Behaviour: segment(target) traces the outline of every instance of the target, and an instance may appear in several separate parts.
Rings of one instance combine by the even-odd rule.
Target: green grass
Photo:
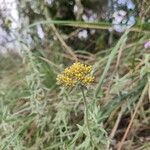
[[[29,48],[24,44],[22,42],[22,49],[24,52],[24,59],[20,58],[11,54],[6,57],[1,57],[0,72],[0,149],[5,150],[34,150],[32,149],[41,150],[57,150],[61,149],[68,150],[96,150],[94,149],[103,150],[109,149],[112,147],[116,147],[121,140],[133,115],[133,113],[147,84],[150,86],[149,67],[150,54],[148,54],[148,50],[143,48],[144,42],[149,39],[149,34],[141,32],[139,37],[138,35],[130,31],[126,31],[118,41],[114,41],[114,45],[108,49],[92,54],[85,51],[76,51],[75,54],[82,56],[88,56],[84,62],[89,64],[93,65],[93,74],[95,77],[95,83],[89,88],[85,90],[85,95],[87,100],[89,129],[94,142],[91,145],[91,141],[84,119],[84,105],[81,91],[77,88],[71,89],[67,89],[56,84],[56,77],[63,69],[71,64],[74,61],[68,57],[65,51],[61,51],[62,47],[57,41],[53,43],[52,51],[48,49],[40,50],[37,48],[37,52],[31,52]],[[131,150],[139,148],[143,149],[148,146],[148,141],[146,139],[143,143],[139,138],[143,138],[142,131],[146,133],[149,126],[149,111],[147,106],[149,102],[148,97],[148,90],[147,90],[136,113],[129,135],[125,138],[132,143]],[[80,23],[69,22],[71,25],[83,27]],[[45,23],[57,23],[61,25],[63,23],[51,21]],[[116,124],[117,126],[116,131],[114,128]],[[121,117],[119,120],[118,118],[121,113]],[[63,24],[68,25],[64,21]]]

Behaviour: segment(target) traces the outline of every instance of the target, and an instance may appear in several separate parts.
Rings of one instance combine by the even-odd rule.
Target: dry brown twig
[[[110,139],[114,139],[112,138],[114,137],[119,124],[121,120],[121,118],[126,108],[125,104],[121,106],[121,109],[118,116],[114,126],[112,130],[110,135]]]
[[[78,59],[75,53],[74,54],[74,50],[72,48],[68,46],[62,37],[59,33],[54,24],[50,24],[50,26],[57,38],[60,42],[61,44],[72,58],[74,61],[77,61]],[[47,9],[45,9],[45,18],[49,20],[50,19],[52,18],[50,16]]]
[[[148,89],[149,85],[149,83],[147,83],[144,89],[143,90],[143,91],[139,100],[137,104],[134,112],[129,123],[127,128],[124,134],[122,139],[121,140],[120,144],[118,146],[117,150],[121,150],[125,140],[130,130],[133,123],[133,121],[135,117],[139,107],[140,107],[140,105],[142,102]]]
[[[50,25],[53,31],[58,39],[62,45],[68,52],[73,58],[76,62],[78,59],[71,47],[68,46],[65,42],[62,37],[59,33],[56,28],[52,23],[51,25]]]

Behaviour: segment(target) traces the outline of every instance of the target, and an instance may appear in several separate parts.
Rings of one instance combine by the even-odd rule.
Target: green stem
[[[89,136],[91,141],[92,141],[92,137],[90,131],[88,117],[88,109],[87,102],[84,91],[84,87],[81,86],[81,90],[83,97],[84,105],[85,109],[84,114],[84,122],[87,127]]]
[[[84,91],[84,87],[81,86],[81,90],[83,97],[84,105],[85,109],[84,114],[84,122],[87,127],[88,132],[90,139],[90,141],[91,145],[98,149],[99,149],[99,148],[95,142],[94,141],[90,131],[90,126],[89,128],[90,124],[89,126],[88,113],[88,107],[86,97]]]

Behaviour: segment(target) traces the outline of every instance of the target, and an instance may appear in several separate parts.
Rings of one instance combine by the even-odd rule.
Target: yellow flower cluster
[[[79,62],[77,62],[75,63],[69,67],[64,70],[63,73],[58,75],[57,78],[57,83],[60,84],[64,85],[65,86],[70,86],[72,87],[78,84],[85,86],[89,85],[94,81],[94,77],[93,77],[89,75],[92,69],[93,68],[89,65],[86,65]]]

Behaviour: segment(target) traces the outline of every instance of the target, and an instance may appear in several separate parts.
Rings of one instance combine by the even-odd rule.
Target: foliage
[[[150,35],[147,28],[139,27],[133,27],[122,34],[120,33],[108,32],[109,23],[84,23],[79,21],[51,20],[44,11],[46,20],[38,21],[23,28],[23,31],[28,32],[34,31],[36,25],[40,24],[47,33],[48,38],[53,39],[49,45],[46,40],[41,44],[36,35],[34,39],[34,48],[27,44],[21,36],[18,40],[21,46],[22,56],[13,53],[8,53],[0,57],[0,145],[0,149],[5,150],[34,150],[57,150],[61,149],[68,150],[88,150],[131,149],[146,149],[150,146],[148,140],[149,134],[148,132],[150,119],[149,114],[150,63],[149,49],[144,47],[145,42],[149,41]],[[65,87],[57,85],[56,78],[65,68],[72,65],[76,61],[93,66],[93,70],[89,69],[86,73],[90,72],[95,78],[92,86],[82,89],[78,87],[71,88],[69,89]],[[70,41],[75,38],[73,33],[85,27],[90,29],[97,28],[96,38],[90,37],[87,41],[80,41],[83,45],[83,49],[73,50],[73,46],[78,46],[78,43],[72,46]],[[63,26],[68,29],[69,34],[63,31]],[[67,26],[73,26],[73,32],[70,31]],[[40,5],[43,9],[42,1],[37,1]],[[84,1],[85,5],[88,4],[88,1]],[[110,38],[107,41],[104,37]],[[110,39],[111,43],[108,45]],[[32,1],[28,1],[30,4]]]

